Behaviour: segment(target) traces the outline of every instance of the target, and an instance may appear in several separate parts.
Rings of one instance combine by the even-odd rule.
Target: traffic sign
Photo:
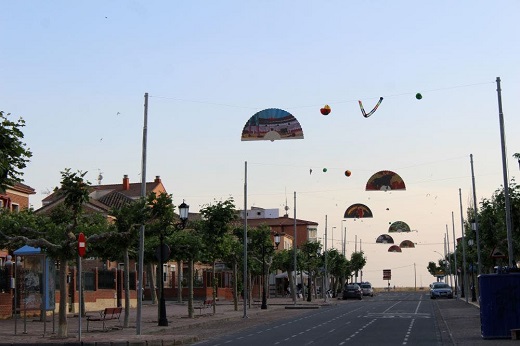
[[[383,272],[383,280],[391,280],[391,269],[384,269]]]
[[[83,233],[79,233],[78,238],[78,252],[80,257],[82,257],[85,255],[86,251],[86,241],[85,237]]]

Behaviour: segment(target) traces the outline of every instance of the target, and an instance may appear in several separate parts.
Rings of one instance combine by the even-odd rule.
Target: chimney
[[[124,175],[123,182],[123,190],[129,190],[130,186],[128,175]]]
[[[154,182],[158,184],[158,183],[162,183],[161,182],[160,176],[156,176]]]

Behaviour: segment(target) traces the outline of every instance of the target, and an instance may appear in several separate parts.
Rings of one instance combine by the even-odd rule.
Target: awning
[[[275,277],[276,279],[281,278],[288,278],[288,276],[287,272],[285,272],[275,275]],[[306,278],[308,277],[307,273],[303,272],[303,277]],[[298,273],[298,277],[300,277],[301,273]]]
[[[40,248],[36,248],[26,245],[18,249],[13,252],[15,256],[34,255],[40,254],[42,253]]]

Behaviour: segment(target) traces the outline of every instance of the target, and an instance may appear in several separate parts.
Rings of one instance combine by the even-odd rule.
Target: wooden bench
[[[512,340],[519,340],[520,338],[520,329],[511,329],[511,334]]]
[[[209,309],[207,308],[212,308],[214,301],[212,300],[204,300],[200,305],[195,307],[197,309],[199,309],[199,315],[203,314],[202,313],[202,310]]]
[[[122,307],[113,307],[111,308],[106,308],[102,311],[99,312],[99,315],[93,316],[87,316],[87,331],[89,331],[89,322],[92,321],[101,321],[103,325],[103,331],[105,331],[105,325],[106,321],[113,320],[117,320],[119,323],[120,316],[122,312]]]

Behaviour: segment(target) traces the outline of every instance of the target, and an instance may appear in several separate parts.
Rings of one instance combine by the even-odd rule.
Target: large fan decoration
[[[406,188],[405,184],[403,180],[397,173],[388,170],[384,170],[376,173],[371,176],[368,180],[366,184],[366,191],[377,191],[400,190],[405,190]]]
[[[394,244],[394,240],[393,239],[390,235],[385,234],[381,234],[376,240],[376,243],[389,244]]]
[[[415,243],[409,240],[403,240],[400,244],[399,246],[401,249],[406,248],[415,248]]]
[[[393,246],[389,247],[388,252],[400,252],[398,253],[402,252],[401,248],[400,247],[396,245],[391,245]]]
[[[393,222],[389,227],[388,232],[391,233],[400,232],[398,233],[405,232],[411,232],[409,225],[402,221],[395,221],[397,222]]]
[[[269,108],[258,112],[251,117],[244,126],[242,133],[241,140],[244,141],[271,140],[270,141],[286,139],[303,139],[304,137],[302,127],[296,118],[291,114],[284,110],[273,108]]]
[[[344,218],[372,218],[373,214],[370,208],[363,204],[357,203],[353,204],[349,207],[347,209],[344,214]]]

